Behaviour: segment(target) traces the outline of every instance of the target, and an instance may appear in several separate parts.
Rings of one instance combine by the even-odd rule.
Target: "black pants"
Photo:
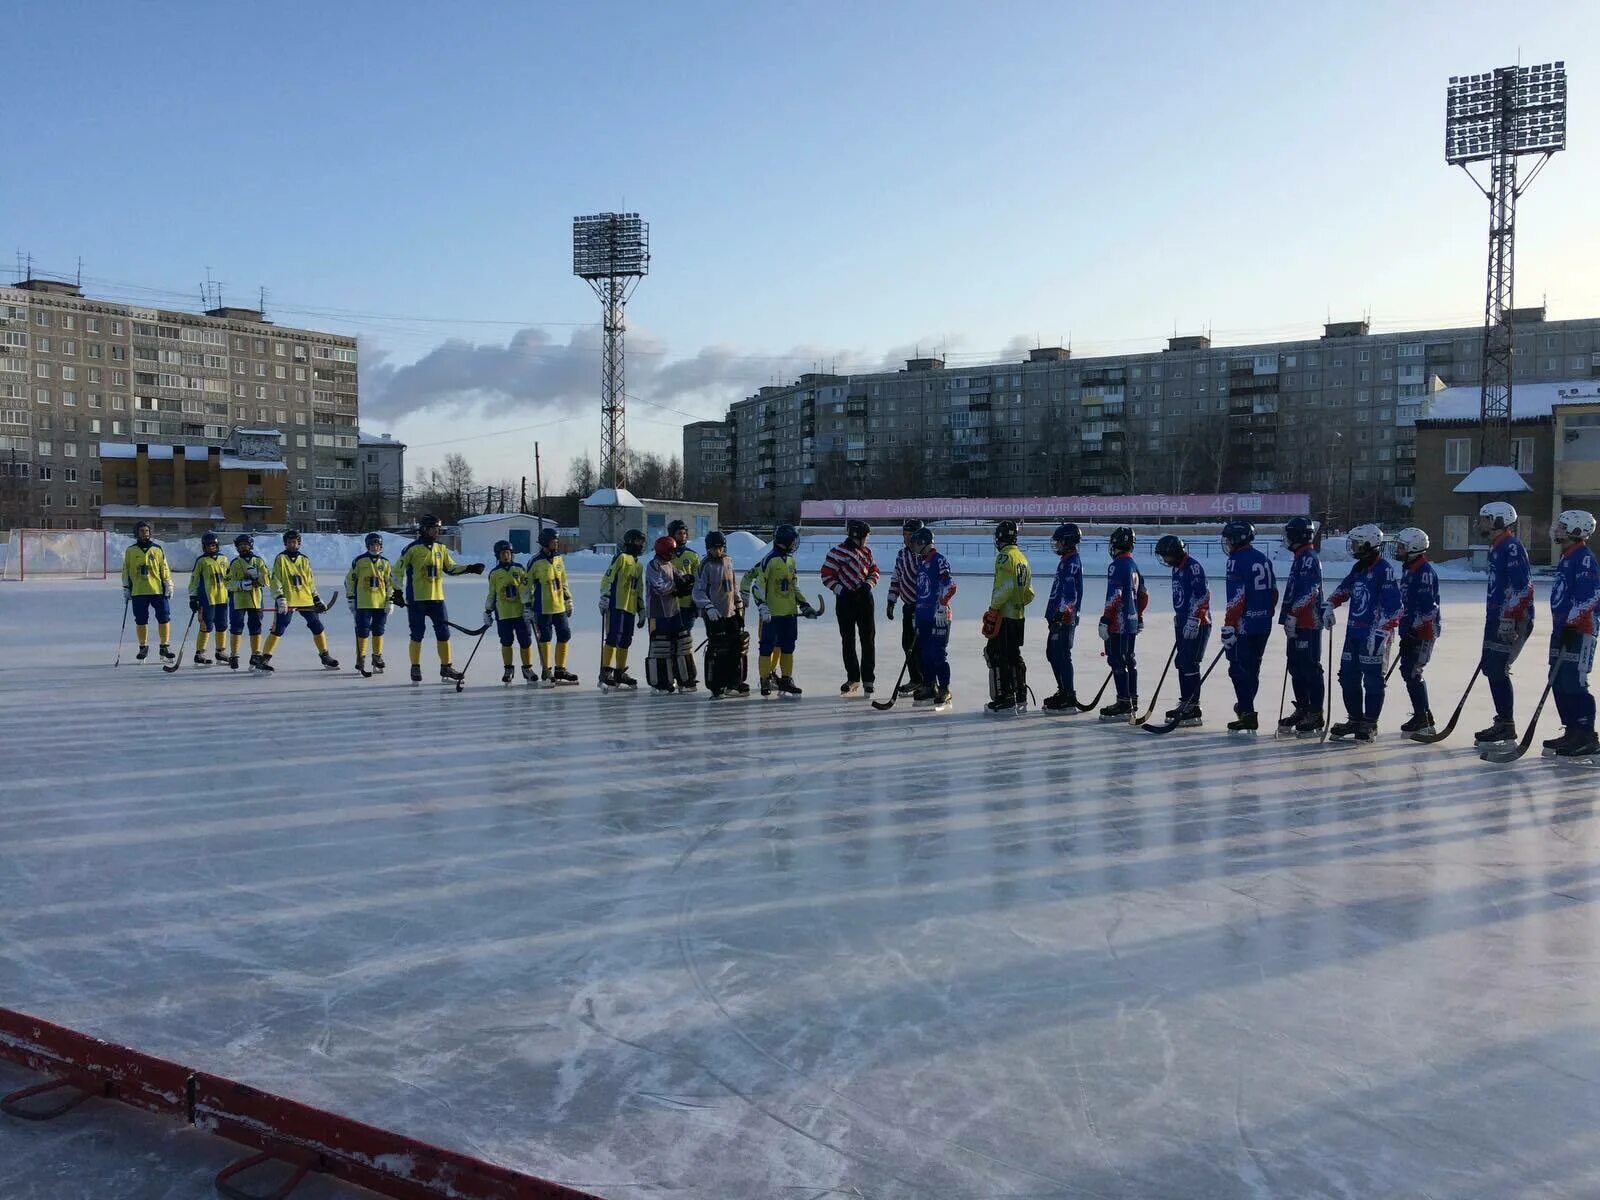
[[[705,651],[706,664],[705,675],[708,688],[715,690],[726,689],[745,681],[749,636],[741,621],[729,617],[706,623],[707,633]]]
[[[921,686],[924,680],[924,675],[921,664],[913,603],[905,603],[902,609],[902,622],[901,643],[907,664],[907,681],[913,686]]]
[[[845,672],[849,681],[873,684],[875,679],[875,628],[873,595],[870,589],[861,588],[845,592],[837,597],[835,609],[841,636]],[[856,644],[859,637],[859,659]]]
[[[986,662],[990,669],[990,683],[991,699],[1005,703],[1012,702],[1020,704],[1025,702],[1027,693],[1026,668],[1023,656],[1025,625],[1021,618],[1002,618],[1000,632],[986,643],[985,654]]]

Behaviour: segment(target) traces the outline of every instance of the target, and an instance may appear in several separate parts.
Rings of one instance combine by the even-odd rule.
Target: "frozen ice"
[[[572,664],[586,686],[554,692],[498,684],[498,646],[485,641],[461,695],[439,684],[430,643],[421,688],[407,684],[402,612],[390,627],[387,678],[324,672],[298,623],[278,652],[276,677],[112,660],[122,600],[115,581],[0,584],[0,1003],[609,1197],[1176,1197],[1593,1197],[1600,1185],[1594,1114],[1600,1095],[1600,962],[1592,769],[1529,757],[1507,768],[1480,763],[1469,738],[1489,717],[1481,683],[1453,740],[1429,749],[1400,740],[1404,688],[1391,686],[1379,743],[1365,747],[1232,740],[1220,731],[1233,697],[1220,669],[1206,686],[1207,727],[1159,738],[1085,717],[985,718],[979,622],[986,581],[961,577],[954,642],[956,712],[940,715],[843,699],[834,621],[801,622],[797,702],[601,695],[596,689],[596,572],[574,579],[579,618]],[[233,1147],[112,1106],[91,1105],[44,1127],[0,1120],[0,1195],[200,1198]],[[1477,656],[1482,584],[1447,582],[1445,639],[1429,673],[1436,715],[1453,709]],[[1140,656],[1146,701],[1172,642],[1163,573],[1150,563],[1153,605]],[[1543,627],[1517,667],[1518,717],[1527,720],[1544,678]],[[898,631],[879,610],[879,699],[898,670]],[[1079,693],[1104,678],[1090,619],[1079,631]],[[1282,675],[1276,634],[1257,702],[1270,729]],[[1050,691],[1038,618],[1026,646],[1034,691]],[[451,582],[456,619],[477,617],[483,583]],[[337,656],[352,652],[343,606],[328,615]],[[0,1086],[35,1078],[0,1066]]]

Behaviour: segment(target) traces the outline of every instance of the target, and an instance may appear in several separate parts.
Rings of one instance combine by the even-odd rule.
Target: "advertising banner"
[[[994,520],[1005,518],[1023,520],[1084,519],[1127,520],[1223,520],[1234,515],[1283,517],[1309,514],[1310,500],[1308,494],[1225,494],[979,498],[920,498],[802,501],[801,520],[823,522],[852,518],[888,520],[897,518]]]

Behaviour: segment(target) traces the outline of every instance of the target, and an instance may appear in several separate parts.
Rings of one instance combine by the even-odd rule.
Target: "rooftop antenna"
[[[258,304],[258,310],[263,320],[265,320],[267,308],[266,304],[268,292],[264,286],[259,287]]]

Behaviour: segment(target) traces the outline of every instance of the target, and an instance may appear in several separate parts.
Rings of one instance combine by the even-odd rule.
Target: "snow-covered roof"
[[[241,458],[227,455],[223,455],[219,461],[220,468],[224,470],[242,470],[254,472],[280,472],[288,470],[285,462],[279,460],[262,460]]]
[[[105,504],[100,507],[101,518],[123,518],[211,520],[220,521],[225,518],[221,507],[204,508],[165,507],[161,506]]]
[[[600,488],[580,503],[587,507],[622,507],[637,508],[642,507],[642,502],[626,489]]]
[[[1456,493],[1484,495],[1533,491],[1531,487],[1517,471],[1508,466],[1494,466],[1484,465],[1474,469],[1452,490]]]
[[[463,525],[496,522],[518,522],[535,523],[538,519],[532,514],[512,513],[496,514],[484,514],[462,518],[455,523],[459,525]]]
[[[397,449],[406,449],[406,444],[397,440],[390,434],[370,434],[364,431],[358,431],[358,446],[369,446],[385,447]]]
[[[1516,384],[1512,393],[1512,419],[1550,416],[1555,404],[1600,401],[1600,384],[1593,380]],[[1432,396],[1422,419],[1429,420],[1477,419],[1480,415],[1481,389],[1477,386],[1460,386],[1446,388]]]

